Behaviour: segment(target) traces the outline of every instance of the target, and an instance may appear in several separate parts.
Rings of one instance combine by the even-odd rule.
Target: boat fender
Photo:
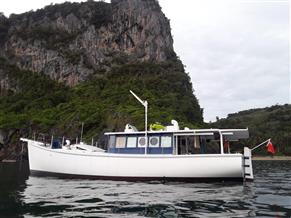
[[[138,131],[136,127],[132,125],[128,124],[126,124],[124,132],[137,132]]]
[[[167,126],[166,129],[168,131],[178,131],[179,130],[179,126],[177,121],[175,120],[171,120],[171,122],[172,126]]]
[[[69,146],[71,144],[70,140],[67,139],[65,142],[66,142],[66,146]]]

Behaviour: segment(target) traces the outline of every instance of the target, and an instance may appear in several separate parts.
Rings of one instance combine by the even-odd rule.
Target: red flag
[[[271,141],[269,141],[267,145],[267,150],[269,153],[274,154],[275,153],[275,149]]]

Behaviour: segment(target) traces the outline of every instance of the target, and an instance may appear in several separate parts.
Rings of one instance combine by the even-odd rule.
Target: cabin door
[[[182,155],[195,153],[194,152],[194,136],[178,136],[178,147],[177,145],[178,151],[178,155]]]

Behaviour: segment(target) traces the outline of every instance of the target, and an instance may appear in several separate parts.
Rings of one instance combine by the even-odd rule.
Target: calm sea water
[[[81,180],[61,179],[45,177],[30,177],[26,164],[0,163],[0,217],[124,217],[291,217],[291,161],[254,161],[255,182],[241,183],[167,183],[154,182],[142,183],[93,180]]]

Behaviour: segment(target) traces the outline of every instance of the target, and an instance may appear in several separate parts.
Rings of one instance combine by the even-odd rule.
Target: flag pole
[[[270,137],[269,139],[265,141],[251,149],[251,151],[252,151],[258,148],[264,144],[267,143],[269,143],[271,139]]]

